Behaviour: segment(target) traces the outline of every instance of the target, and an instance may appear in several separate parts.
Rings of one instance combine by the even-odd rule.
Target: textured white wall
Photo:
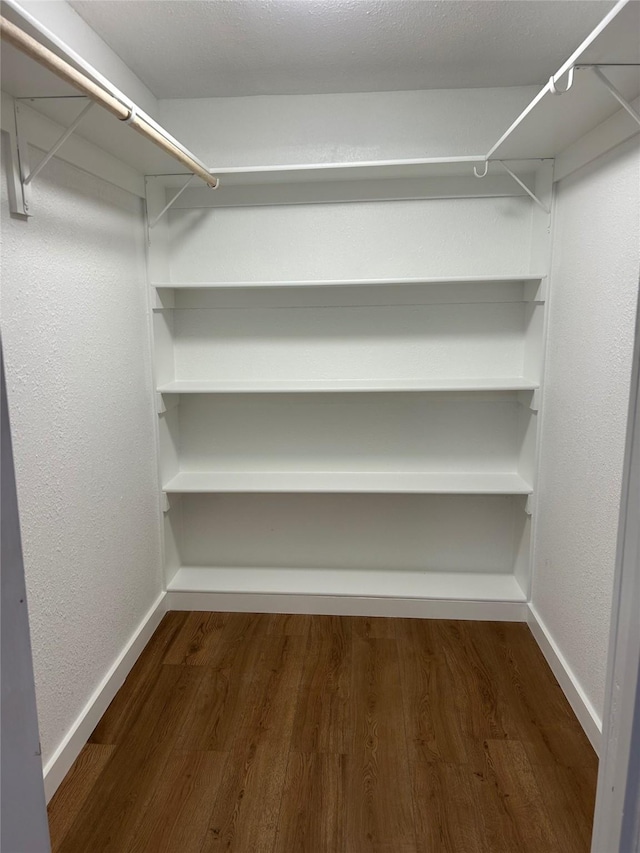
[[[163,100],[158,102],[160,122],[212,166],[230,166],[362,161],[380,159],[441,157],[485,154],[537,93],[539,86],[484,89],[433,90],[316,95],[295,95]]]
[[[212,209],[178,210],[170,213],[171,279],[178,282],[223,281],[307,280],[516,274],[529,272],[532,206],[528,198],[475,199],[376,202]]]
[[[4,175],[2,182],[2,328],[27,581],[43,760],[47,762],[161,591],[160,546],[153,410],[144,281],[144,246],[140,199],[54,159],[33,184],[33,217],[27,222],[9,218]]]
[[[559,182],[556,204],[548,346],[539,487],[539,515],[536,534],[533,604],[598,715],[602,715],[612,588],[640,256],[640,206],[638,200],[640,165],[638,142],[630,141]]]

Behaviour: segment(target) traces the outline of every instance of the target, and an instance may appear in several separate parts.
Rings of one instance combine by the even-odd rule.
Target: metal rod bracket
[[[77,128],[82,120],[95,104],[91,100],[83,109],[73,122],[64,132],[49,150],[38,164],[24,179],[24,185],[30,184],[73,133]]]
[[[186,182],[170,200],[155,218],[148,223],[149,230],[153,229],[164,215],[171,207],[188,187],[194,178],[196,174],[191,174]]]
[[[21,118],[21,108],[20,101],[25,99],[16,99],[14,103],[15,133],[10,129],[10,144],[9,153],[11,161],[10,202],[10,208],[12,213],[27,217],[32,215],[30,208],[30,188],[34,180],[46,165],[69,138],[89,111],[95,105],[92,101],[87,104],[76,118],[33,169],[29,168],[28,141],[25,135],[23,122]]]
[[[20,145],[18,139],[18,124],[17,105],[14,101],[12,122],[2,129],[7,138],[7,143],[5,153],[6,158],[8,199],[10,212],[13,216],[18,216],[26,219],[29,215],[29,206],[26,191],[22,179],[22,169]],[[25,157],[27,152],[26,145],[24,151]]]
[[[611,82],[608,78],[597,65],[582,67],[590,67],[595,75],[624,109],[634,120],[640,127],[640,114],[631,105],[622,94]]]
[[[545,213],[550,214],[550,210],[533,192],[505,163],[503,160],[498,159],[490,162],[498,162],[511,177],[526,193]],[[476,177],[481,178],[485,177],[488,171],[490,161],[488,158],[485,162],[484,172],[480,173],[477,171],[477,167],[474,166],[473,170]]]
[[[527,194],[546,214],[550,215],[550,210],[535,194],[502,160],[496,160],[502,167],[512,178]]]

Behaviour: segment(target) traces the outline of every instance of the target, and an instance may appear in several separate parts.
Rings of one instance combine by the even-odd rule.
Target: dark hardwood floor
[[[594,753],[530,633],[524,624],[339,617],[171,612],[161,624],[49,806],[53,850],[62,853],[126,853],[132,851],[288,853],[588,853],[598,763]]]

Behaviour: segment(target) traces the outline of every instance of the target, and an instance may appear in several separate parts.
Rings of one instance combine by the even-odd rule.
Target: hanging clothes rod
[[[209,186],[215,189],[218,185],[218,180],[202,162],[170,136],[158,125],[113,87],[111,92],[101,83],[96,82],[4,17],[0,17],[0,33],[2,38],[74,87],[120,120],[127,124],[185,166],[188,170],[199,177]],[[16,8],[22,15],[22,9]]]

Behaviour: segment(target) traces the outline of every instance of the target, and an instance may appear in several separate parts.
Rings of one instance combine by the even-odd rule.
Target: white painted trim
[[[139,625],[126,645],[92,695],[82,711],[44,768],[45,795],[48,803],[89,738],[93,730],[105,712],[156,629],[167,610],[167,596],[164,591],[156,600]]]
[[[532,633],[560,686],[590,741],[595,751],[599,754],[602,736],[602,721],[586,695],[577,677],[562,654],[554,639],[533,605],[529,603],[526,620]]]
[[[166,610],[281,613],[360,616],[376,616],[406,618],[421,618],[525,622],[527,615],[527,605],[523,602],[436,600],[423,600],[412,598],[382,598],[359,596],[340,596],[240,593],[185,592],[168,591],[166,601]]]

